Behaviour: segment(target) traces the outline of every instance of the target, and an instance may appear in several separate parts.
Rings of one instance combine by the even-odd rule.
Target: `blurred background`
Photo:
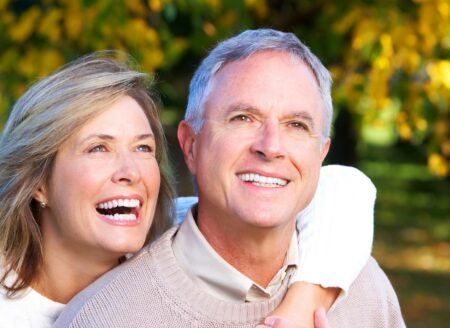
[[[31,84],[71,60],[96,50],[119,49],[131,54],[142,69],[155,75],[155,86],[163,102],[162,117],[168,136],[179,195],[192,195],[192,189],[175,136],[177,123],[183,116],[190,77],[203,56],[220,40],[248,28],[269,27],[293,32],[311,48],[331,71],[334,79],[335,131],[328,162],[357,166],[371,177],[378,189],[374,254],[390,278],[399,296],[408,327],[448,327],[450,319],[450,2],[446,0],[357,0],[336,1],[316,0],[137,0],[60,0],[24,1],[0,0],[0,130],[14,103]]]

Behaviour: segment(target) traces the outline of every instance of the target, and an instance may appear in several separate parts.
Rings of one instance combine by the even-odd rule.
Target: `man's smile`
[[[249,173],[251,172],[247,173],[238,174],[239,179],[244,182],[249,182],[256,186],[273,188],[277,187],[281,187],[287,185],[290,181],[285,179],[275,177],[271,177],[263,175],[256,173]]]

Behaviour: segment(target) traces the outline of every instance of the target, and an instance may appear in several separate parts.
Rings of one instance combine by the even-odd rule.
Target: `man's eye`
[[[142,145],[137,146],[136,150],[139,152],[149,152],[149,153],[153,152],[153,147],[144,144]]]
[[[309,131],[309,126],[302,122],[290,122],[289,125],[294,128],[303,130],[308,131]]]
[[[107,148],[103,145],[97,145],[95,146],[91,148],[90,148],[89,152],[91,153],[106,152],[107,150]]]
[[[250,122],[251,121],[250,117],[249,117],[246,115],[240,114],[242,115],[237,115],[232,118],[232,119],[230,120],[235,121]]]

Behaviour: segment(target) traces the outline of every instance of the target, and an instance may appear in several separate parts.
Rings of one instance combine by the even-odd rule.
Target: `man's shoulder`
[[[146,246],[139,252],[121,265],[106,273],[74,297],[67,305],[55,324],[54,327],[67,327],[79,316],[88,316],[92,309],[98,310],[102,309],[112,312],[118,300],[122,302],[127,302],[128,295],[139,296],[143,299],[128,300],[131,302],[138,301],[145,302],[145,298],[152,297],[148,294],[138,292],[152,290],[154,281],[153,276],[157,275],[156,271],[158,270],[155,258],[159,257],[161,252],[170,251],[166,249],[178,227],[173,227],[166,232],[156,241],[150,245]]]
[[[348,294],[350,300],[352,295],[353,297],[358,296],[370,297],[371,299],[390,300],[390,296],[395,296],[395,292],[388,278],[385,273],[381,268],[376,260],[372,257],[370,257],[363,269],[357,278],[351,286]]]
[[[333,327],[349,326],[356,327],[391,327],[395,328],[400,327],[405,327],[400,308],[397,296],[388,278],[375,259],[371,257],[359,275],[350,287],[347,297],[330,309],[329,314],[329,318]]]

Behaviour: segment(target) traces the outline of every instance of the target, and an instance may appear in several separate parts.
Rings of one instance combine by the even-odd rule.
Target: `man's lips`
[[[244,182],[250,183],[257,186],[264,187],[274,188],[277,187],[283,187],[287,185],[290,181],[286,179],[279,177],[275,177],[262,174],[253,172],[244,172],[246,173],[241,173],[237,175],[240,180]]]

